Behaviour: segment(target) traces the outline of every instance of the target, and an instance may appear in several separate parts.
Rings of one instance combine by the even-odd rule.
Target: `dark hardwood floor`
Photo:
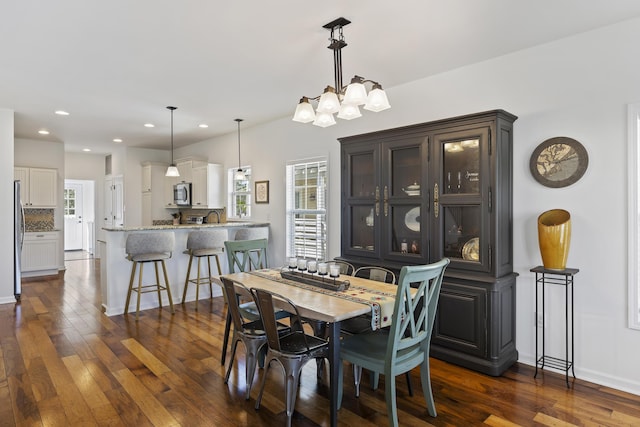
[[[69,426],[87,425],[184,426],[280,426],[285,424],[281,370],[272,368],[260,411],[253,408],[258,389],[255,385],[249,401],[244,400],[244,349],[239,345],[240,367],[235,366],[228,384],[224,384],[224,368],[219,363],[225,312],[222,297],[200,301],[197,313],[193,302],[178,306],[173,316],[166,310],[145,310],[137,323],[134,316],[105,316],[100,310],[99,260],[68,261],[65,277],[25,282],[21,303],[0,305],[0,426],[24,425]],[[568,390],[563,375],[546,371],[534,380],[532,367],[516,364],[501,377],[495,378],[432,359],[431,374],[438,417],[428,416],[421,392],[418,369],[411,372],[415,395],[410,398],[403,376],[397,380],[400,425],[466,426],[472,425],[511,426],[515,425],[584,426],[640,425],[640,397],[576,379]],[[340,424],[346,426],[387,425],[383,377],[379,389],[374,391],[363,383],[361,398],[355,399],[351,369],[345,369],[345,398],[338,417]],[[309,363],[304,371],[293,421],[296,426],[329,425],[329,405],[327,380],[316,381],[316,363]]]

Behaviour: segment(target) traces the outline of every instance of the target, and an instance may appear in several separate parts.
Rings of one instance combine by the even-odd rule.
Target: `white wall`
[[[4,256],[0,257],[0,270],[2,273],[0,280],[0,304],[15,302],[13,286],[14,280],[13,276],[14,270],[13,244],[14,238],[13,188],[14,144],[14,114],[13,110],[0,108],[0,144],[3,154],[0,158],[0,200],[4,200],[8,202],[4,209],[0,210],[0,241],[4,243],[5,250],[3,252]],[[7,254],[13,254],[8,257]]]
[[[571,213],[573,230],[568,266],[581,269],[576,276],[575,301],[575,369],[577,377],[640,394],[640,332],[626,327],[627,298],[626,235],[626,103],[640,101],[640,59],[635,45],[640,36],[640,20],[636,19],[466,67],[387,90],[393,109],[378,114],[365,112],[363,118],[324,129],[292,122],[289,117],[263,125],[252,126],[251,117],[244,117],[242,135],[242,163],[252,165],[254,180],[270,180],[270,204],[255,206],[253,220],[271,221],[271,261],[280,266],[284,261],[285,164],[288,160],[330,155],[330,204],[329,245],[331,257],[340,254],[340,166],[338,137],[500,108],[519,116],[515,123],[514,154],[514,268],[519,275],[517,289],[517,344],[521,362],[533,364],[535,348],[534,327],[534,275],[528,271],[541,263],[537,242],[536,216],[550,208],[565,208]],[[582,179],[570,187],[555,190],[541,186],[531,176],[528,169],[529,156],[539,143],[554,136],[567,136],[579,140],[589,152],[589,168]],[[231,134],[176,150],[178,156],[203,155],[227,168],[237,166],[237,135]],[[560,295],[552,292],[550,296],[549,332],[551,336],[548,350],[564,353],[562,325],[564,302]],[[292,114],[297,99],[292,97]],[[229,121],[242,113],[230,114]]]

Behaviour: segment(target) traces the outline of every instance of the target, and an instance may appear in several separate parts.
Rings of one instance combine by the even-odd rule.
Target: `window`
[[[286,237],[287,243],[286,248],[287,256],[303,257],[308,259],[323,260],[327,259],[327,162],[325,158],[290,162],[286,167]]]
[[[629,211],[628,224],[628,266],[629,328],[640,329],[640,277],[639,273],[640,267],[640,199],[639,194],[640,188],[640,103],[628,105],[628,171],[629,175],[628,196]]]
[[[75,216],[76,212],[76,190],[74,189],[64,188],[64,216]]]
[[[252,198],[251,189],[251,167],[242,167],[243,173],[238,174],[238,168],[229,169],[228,181],[229,183],[229,199],[228,203],[229,209],[228,216],[234,218],[240,218],[251,217],[251,202]]]

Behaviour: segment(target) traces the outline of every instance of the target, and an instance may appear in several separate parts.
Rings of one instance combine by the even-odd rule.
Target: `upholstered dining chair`
[[[344,337],[341,342],[341,359],[353,363],[356,394],[358,398],[362,368],[385,375],[385,394],[389,425],[398,426],[395,377],[420,365],[421,383],[429,414],[434,417],[437,415],[431,387],[429,364],[429,352],[431,335],[440,291],[445,269],[449,262],[447,257],[439,261],[428,265],[404,266],[401,270],[390,328]],[[342,396],[342,364],[339,364],[338,402],[340,406]]]
[[[287,426],[290,427],[294,410],[301,370],[308,361],[318,358],[328,358],[329,344],[327,340],[305,333],[303,329],[303,321],[295,304],[285,297],[266,290],[252,288],[251,290],[257,303],[268,340],[268,348],[265,363],[265,371],[263,375],[259,394],[256,400],[255,408],[259,409],[271,363],[275,361],[279,362],[284,370],[285,396],[287,420]],[[291,314],[291,328],[290,333],[278,334],[275,301],[278,306]]]
[[[223,292],[228,305],[228,310],[232,317],[234,328],[231,343],[232,351],[224,382],[227,384],[229,379],[235,358],[238,343],[242,341],[246,350],[245,364],[246,386],[245,399],[249,399],[259,353],[263,347],[267,344],[267,337],[261,319],[254,320],[252,317],[248,318],[243,314],[239,307],[238,301],[242,299],[247,300],[253,300],[253,296],[250,291],[242,283],[222,277],[223,288]],[[283,333],[289,331],[289,327],[283,324],[277,323],[277,333]]]

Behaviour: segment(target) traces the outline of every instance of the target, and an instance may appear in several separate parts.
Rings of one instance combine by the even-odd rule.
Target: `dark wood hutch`
[[[500,375],[518,359],[515,343],[515,286],[517,274],[513,272],[512,229],[512,163],[513,123],[517,117],[503,110],[486,112],[348,137],[341,138],[342,224],[341,258],[357,266],[380,265],[398,272],[404,265],[426,264],[447,257],[451,259],[441,291],[431,349],[432,356],[492,375]]]

